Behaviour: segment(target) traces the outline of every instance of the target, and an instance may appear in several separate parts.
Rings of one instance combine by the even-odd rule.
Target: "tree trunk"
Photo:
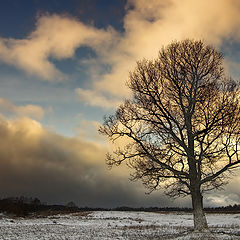
[[[197,187],[192,191],[191,195],[192,199],[192,203],[194,219],[194,230],[197,231],[207,231],[208,229],[207,221],[206,218],[205,214],[203,210],[203,198],[199,187]]]

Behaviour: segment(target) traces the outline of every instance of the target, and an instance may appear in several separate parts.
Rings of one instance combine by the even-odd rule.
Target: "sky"
[[[162,191],[147,194],[141,183],[129,181],[130,170],[123,166],[109,171],[105,163],[105,154],[111,147],[103,137],[99,135],[97,130],[105,115],[113,114],[119,103],[132,95],[125,84],[130,71],[134,70],[137,61],[144,58],[151,59],[155,58],[162,47],[176,40],[191,39],[201,39],[216,48],[224,54],[224,65],[227,74],[237,80],[240,76],[240,2],[236,0],[147,0],[67,0],[2,0],[0,6],[0,197],[18,196],[22,195],[36,197],[45,202],[64,204],[72,200],[80,206],[107,207],[128,206],[189,206],[190,202],[189,198],[171,200],[165,196]],[[205,206],[214,206],[240,203],[240,195],[238,187],[240,177],[236,174],[229,182],[224,191],[214,192],[205,196]]]

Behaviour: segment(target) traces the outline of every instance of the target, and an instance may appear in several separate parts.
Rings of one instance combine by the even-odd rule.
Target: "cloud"
[[[228,1],[222,0],[214,0],[209,2],[208,0],[198,1],[187,0],[181,1],[176,0],[166,1],[150,0],[152,1],[136,0],[130,0],[128,3],[128,9],[124,19],[124,27],[125,31],[120,38],[113,50],[108,52],[110,54],[105,56],[112,66],[112,71],[104,75],[101,81],[97,81],[93,87],[101,91],[124,97],[129,95],[124,83],[128,78],[129,71],[134,69],[137,60],[144,58],[151,59],[156,57],[161,47],[175,40],[182,40],[187,38],[194,39],[204,39],[207,43],[218,47],[222,44],[223,40],[233,38],[238,41],[240,40],[240,29],[239,31],[240,20],[239,16],[240,12],[240,5],[239,1],[233,0]]]
[[[86,25],[79,21],[73,18],[59,15],[45,15],[38,18],[36,25],[36,29],[28,35],[26,39],[0,38],[0,59],[4,62],[15,66],[30,74],[36,75],[42,78],[50,81],[55,80],[61,80],[67,77],[57,69],[50,59],[55,59],[59,60],[73,57],[76,49],[86,45],[94,49],[101,47],[102,44],[111,37],[110,30],[104,31],[106,30],[97,29],[92,26]]]
[[[21,106],[17,106],[6,100],[7,99],[0,98],[0,112],[4,113],[2,114],[13,115],[19,117],[30,117],[35,119],[40,120],[43,118],[45,112],[44,111],[42,107],[35,105],[28,104],[28,105]]]
[[[81,206],[108,207],[113,207],[125,205],[132,206],[189,206],[190,202],[189,198],[171,201],[159,191],[149,195],[144,194],[145,190],[140,182],[136,183],[128,181],[129,171],[124,167],[115,168],[110,171],[106,168],[104,159],[107,150],[105,145],[83,140],[80,136],[73,138],[65,137],[46,129],[38,122],[29,118],[25,118],[14,120],[7,120],[2,117],[0,121],[0,179],[1,197],[25,195],[39,198],[50,203],[66,203],[70,201],[74,201]],[[231,190],[221,193],[221,196],[207,201],[212,205],[221,198],[228,199],[227,203],[232,203],[237,202],[236,194],[238,194],[238,189],[236,183],[239,179],[235,178],[235,185],[231,184]]]
[[[240,3],[236,0],[214,0],[210,2],[207,0],[200,1],[184,0],[185,1],[171,0],[164,1],[154,0],[147,1],[141,0],[129,0],[126,7],[126,14],[123,21],[124,32],[111,38],[113,45],[108,45],[108,49],[104,48],[98,52],[98,57],[96,61],[92,66],[92,70],[103,64],[108,64],[112,70],[105,71],[105,73],[101,73],[96,77],[94,70],[89,71],[94,81],[91,89],[99,94],[108,94],[121,99],[130,96],[130,92],[127,88],[125,84],[128,78],[129,71],[133,71],[136,65],[136,61],[144,58],[151,59],[157,57],[159,50],[165,45],[177,40],[182,40],[187,38],[194,39],[202,39],[207,43],[219,48],[229,39],[236,41],[240,41],[240,29],[239,31],[240,20],[239,16],[240,12]],[[90,98],[84,98],[83,100],[90,105],[93,105]]]
[[[105,146],[85,141],[79,137],[77,138],[68,138],[47,130],[37,121],[27,118],[15,120],[7,120],[1,117],[0,122],[0,179],[1,197],[16,196],[22,195],[38,197],[43,201],[51,203],[65,203],[70,201],[74,201],[81,206],[102,206],[107,207],[123,205],[148,204],[148,200],[158,203],[162,198],[162,204],[166,204],[166,199],[162,197],[156,201],[157,196],[150,197],[144,196],[144,192],[140,184],[130,183],[128,179],[128,172],[123,169],[116,169],[112,171],[107,170],[104,159],[106,151]]]
[[[130,90],[124,85],[128,78],[129,71],[133,71],[137,60],[144,58],[152,59],[156,57],[161,47],[175,40],[181,40],[186,38],[203,39],[208,43],[220,48],[224,41],[231,39],[238,42],[240,38],[240,32],[239,28],[240,22],[240,3],[236,0],[213,0],[209,2],[208,0],[197,1],[187,0],[180,1],[176,0],[128,0],[126,7],[126,13],[123,20],[123,32],[118,32],[109,26],[107,29],[99,29],[91,25],[87,25],[76,19],[69,16],[59,15],[54,14],[41,16],[37,19],[36,29],[32,32],[24,39],[12,39],[0,38],[0,59],[4,62],[15,66],[30,74],[33,74],[50,81],[55,80],[59,80],[67,78],[54,64],[52,60],[61,60],[73,57],[77,49],[82,46],[88,46],[97,54],[86,60],[80,61],[87,72],[92,84],[89,89],[76,89],[79,95],[81,100],[90,106],[99,106],[105,108],[112,108],[118,100],[130,96]]]
[[[240,63],[233,60],[232,61],[230,57],[226,57],[224,62],[225,66],[224,65],[226,72],[226,74],[234,78],[234,79],[238,79],[239,82],[240,73],[239,71],[240,67]]]
[[[81,120],[77,128],[76,129],[77,137],[81,139],[83,139],[87,141],[91,141],[96,143],[105,144],[105,138],[98,133],[98,130],[101,124],[100,123],[96,121],[92,121],[84,119],[81,119]]]
[[[108,109],[115,108],[122,102],[119,99],[110,97],[111,98],[108,98],[99,92],[98,92],[94,90],[87,90],[80,88],[75,89],[75,90],[80,100],[87,104],[88,105],[92,106],[96,106]]]
[[[228,185],[221,191],[211,191],[209,195],[208,193],[205,197],[205,205],[208,206],[218,207],[219,206],[225,206],[230,205],[239,204],[240,195],[239,190],[238,192],[239,187],[238,183],[240,182],[240,178],[239,175],[240,171],[238,170],[236,170],[233,172],[234,174],[231,178]]]

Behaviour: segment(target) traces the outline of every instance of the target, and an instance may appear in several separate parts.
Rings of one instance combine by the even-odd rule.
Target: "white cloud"
[[[6,100],[7,99],[0,98],[0,112],[2,112],[4,114],[9,114],[14,115],[18,117],[30,117],[35,119],[40,120],[44,117],[44,110],[42,107],[35,105],[28,104],[23,106],[17,106]]]
[[[115,108],[121,103],[120,100],[112,97],[108,98],[101,94],[101,93],[94,90],[87,90],[80,88],[75,89],[75,90],[80,100],[85,103],[91,106],[96,106],[108,109]]]
[[[46,15],[39,18],[36,24],[36,29],[25,39],[8,39],[0,38],[0,59],[4,62],[14,65],[30,74],[33,74],[50,81],[53,80],[61,80],[67,77],[58,70],[49,58],[58,59],[72,58],[75,52],[78,47],[86,45],[92,47],[93,49],[101,47],[101,45],[111,37],[111,28],[106,31],[94,28],[93,26],[88,26],[73,18],[57,15]]]

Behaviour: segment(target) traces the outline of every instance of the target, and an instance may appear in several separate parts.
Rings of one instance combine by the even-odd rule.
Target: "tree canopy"
[[[201,198],[203,192],[222,187],[228,180],[228,175],[235,168],[239,166],[240,138],[240,117],[239,84],[225,75],[223,67],[223,55],[212,47],[205,44],[201,41],[186,40],[179,42],[175,42],[161,49],[157,58],[153,60],[146,60],[138,61],[136,68],[130,75],[127,85],[132,91],[133,96],[118,107],[115,114],[107,117],[99,131],[114,142],[118,139],[127,138],[128,142],[122,147],[107,155],[107,165],[112,166],[127,162],[128,166],[135,170],[132,176],[132,180],[141,179],[144,185],[152,191],[163,187],[169,196],[174,197],[190,194],[194,199]]]

